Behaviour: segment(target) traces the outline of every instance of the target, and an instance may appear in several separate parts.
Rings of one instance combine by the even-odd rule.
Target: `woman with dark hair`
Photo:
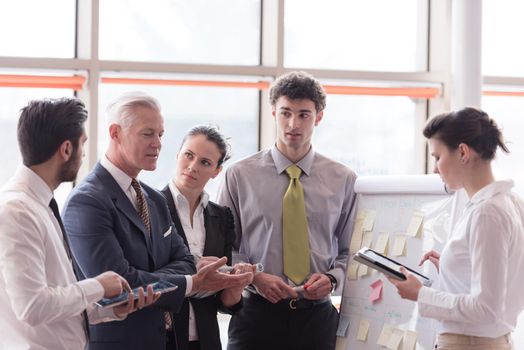
[[[222,165],[229,157],[229,145],[224,137],[216,128],[209,126],[196,126],[189,130],[183,141],[177,156],[175,177],[162,191],[166,198],[176,228],[191,252],[197,259],[197,269],[224,256],[228,257],[228,264],[231,264],[233,243],[235,239],[233,216],[229,208],[212,203],[204,189],[209,180],[216,177],[222,169]],[[173,315],[178,349],[221,349],[219,330],[217,319],[217,310],[230,313],[241,307],[243,287],[225,289],[217,294],[195,295],[186,299],[179,313]],[[254,267],[249,264],[236,264],[232,273],[254,272]]]
[[[438,320],[439,325],[436,349],[512,349],[511,333],[515,328],[518,316],[524,307],[524,294],[521,289],[524,278],[524,202],[512,191],[513,181],[495,181],[491,163],[499,146],[505,153],[509,152],[503,140],[502,135],[496,124],[485,112],[472,108],[466,108],[455,112],[440,115],[428,121],[423,133],[428,140],[431,153],[435,160],[435,172],[439,174],[448,187],[454,190],[464,189],[468,196],[469,200],[447,243],[441,253],[430,251],[423,256],[420,265],[428,259],[439,271],[439,290],[425,287],[411,274],[404,270],[406,281],[389,280],[396,286],[401,297],[417,302],[420,315]]]

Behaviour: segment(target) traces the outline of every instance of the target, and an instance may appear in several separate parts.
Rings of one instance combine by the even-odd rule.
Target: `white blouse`
[[[440,290],[425,287],[421,288],[418,299],[419,312],[421,316],[440,320],[439,333],[450,333],[489,337],[498,337],[513,331],[516,325],[518,316],[524,307],[524,293],[522,289],[524,281],[524,202],[515,194],[511,192],[513,181],[496,181],[478,191],[467,203],[463,213],[441,255],[440,262]]]

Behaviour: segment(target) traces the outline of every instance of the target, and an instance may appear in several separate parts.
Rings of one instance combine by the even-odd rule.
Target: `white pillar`
[[[481,43],[482,21],[482,0],[452,0],[452,65],[451,70],[452,74],[451,81],[451,110],[460,109],[467,106],[476,107],[480,107],[481,99],[482,80],[481,67]]]

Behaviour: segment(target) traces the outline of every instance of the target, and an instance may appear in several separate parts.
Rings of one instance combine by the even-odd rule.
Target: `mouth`
[[[146,157],[156,159],[158,159],[158,154],[147,154]]]
[[[187,178],[188,178],[192,180],[196,180],[196,178],[188,174],[184,173],[182,175]]]
[[[287,131],[286,136],[291,137],[298,137],[302,135],[300,133],[292,132],[288,132]]]

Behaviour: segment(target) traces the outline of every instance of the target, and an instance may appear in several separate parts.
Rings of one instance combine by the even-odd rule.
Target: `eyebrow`
[[[312,110],[306,109],[301,109],[297,112],[302,113],[313,113]],[[292,111],[292,109],[288,107],[280,107],[280,110],[291,111]]]

